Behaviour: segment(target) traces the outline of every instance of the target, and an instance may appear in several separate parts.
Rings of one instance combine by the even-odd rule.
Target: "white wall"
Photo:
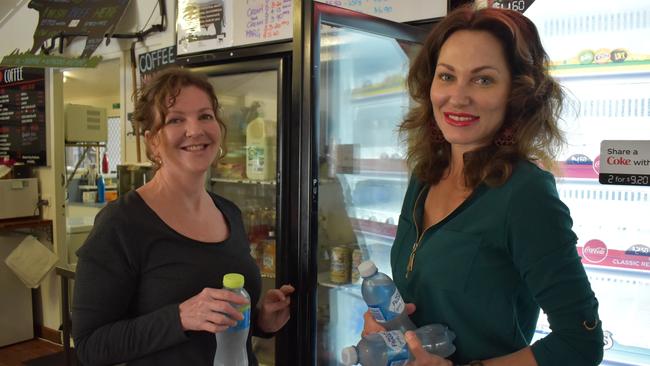
[[[42,196],[50,200],[50,206],[44,209],[43,217],[54,221],[54,242],[52,248],[63,263],[67,258],[67,248],[65,248],[65,204],[64,191],[61,185],[61,176],[64,172],[64,146],[62,82],[62,73],[57,69],[48,69],[46,76],[46,117],[49,166],[37,169],[37,176],[40,181]],[[113,40],[107,47],[103,42],[92,55],[99,55],[106,59],[120,58],[121,83],[119,100],[90,100],[82,104],[111,106],[115,102],[119,102],[122,108],[118,111],[107,108],[109,116],[119,115],[122,120],[126,122],[126,113],[132,111],[133,107],[131,96],[133,92],[129,52],[132,40]],[[38,14],[35,10],[27,8],[28,1],[22,1],[22,8],[18,10],[9,18],[3,22],[0,28],[0,57],[7,55],[16,49],[23,52],[30,49],[33,41],[32,36],[38,20]],[[37,299],[42,305],[35,320],[50,329],[58,329],[61,323],[59,280],[52,271],[44,281],[41,288],[41,299]],[[150,15],[154,12],[148,25],[160,23],[157,0],[132,0],[115,33],[129,33],[144,29]],[[175,41],[174,25],[176,4],[176,0],[165,0],[168,18],[167,32],[162,33],[153,33],[142,43],[136,44],[136,54],[138,54],[173,45]],[[123,140],[126,145],[121,151],[125,151],[124,162],[135,162],[135,138],[125,136]],[[85,39],[81,37],[65,48],[64,56],[77,57],[84,47]],[[0,242],[8,238],[0,236]]]
[[[64,121],[62,93],[60,91],[63,87],[63,74],[51,69],[46,72],[45,82],[46,92],[46,117],[49,167],[39,168],[37,174],[41,187],[41,196],[50,202],[49,206],[43,209],[43,218],[53,220],[53,250],[59,257],[61,263],[65,263],[67,256],[67,251],[65,245],[65,236],[66,232],[64,211],[65,203],[65,194],[63,189],[65,168],[64,151]],[[41,286],[41,301],[42,307],[41,312],[43,325],[51,329],[58,329],[61,322],[60,297],[59,281],[54,272],[50,272]]]

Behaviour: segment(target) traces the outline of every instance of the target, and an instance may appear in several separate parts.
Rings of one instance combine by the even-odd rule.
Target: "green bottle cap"
[[[241,288],[244,286],[245,280],[243,275],[238,273],[229,273],[223,276],[223,285],[224,287],[233,289],[234,288]]]

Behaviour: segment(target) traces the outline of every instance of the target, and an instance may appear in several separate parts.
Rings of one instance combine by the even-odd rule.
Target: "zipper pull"
[[[415,256],[415,254],[416,253],[412,252],[409,257],[408,265],[407,266],[406,277],[407,279],[410,272],[411,272],[413,268],[413,264]]]
[[[418,242],[415,242],[413,245],[412,250],[410,254],[407,266],[406,277],[407,279],[409,274],[412,270],[413,270],[415,257],[417,248],[418,246]]]

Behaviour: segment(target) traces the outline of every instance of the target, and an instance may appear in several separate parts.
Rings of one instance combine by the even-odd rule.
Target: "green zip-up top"
[[[412,177],[407,190],[391,255],[393,278],[405,301],[415,303],[417,310],[411,317],[417,326],[435,323],[445,324],[458,335],[455,341],[457,352],[450,358],[459,363],[492,358],[514,352],[530,345],[541,308],[547,314],[552,332],[531,346],[539,366],[580,365],[598,365],[603,355],[603,334],[598,315],[598,304],[576,250],[577,238],[573,231],[569,210],[558,197],[553,176],[528,161],[517,164],[510,179],[502,187],[492,188],[481,185],[453,212],[439,223],[424,230],[422,224],[424,205],[429,186]],[[406,271],[413,247],[416,247],[412,272]]]

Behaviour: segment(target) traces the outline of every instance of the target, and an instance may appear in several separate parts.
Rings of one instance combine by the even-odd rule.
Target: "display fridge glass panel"
[[[650,240],[650,187],[641,185],[615,185],[601,184],[598,179],[601,142],[605,140],[650,140],[650,2],[643,0],[630,0],[622,2],[583,0],[547,0],[534,2],[525,13],[538,27],[544,46],[552,61],[553,73],[565,89],[567,96],[562,127],[567,133],[568,146],[559,159],[562,170],[556,182],[560,196],[570,209],[578,239],[577,248],[599,302],[599,310],[605,336],[603,365],[650,365]],[[550,331],[546,318],[541,316],[536,337],[542,337]]]
[[[215,90],[219,104],[218,116],[224,121],[227,130],[221,157],[211,171],[210,186],[212,191],[232,201],[241,209],[245,228],[249,238],[251,255],[257,260],[262,276],[262,294],[275,286],[276,262],[276,205],[277,187],[276,172],[277,152],[278,72],[274,70],[251,72],[209,77],[209,79]],[[274,365],[274,339],[268,339],[253,337],[253,349],[261,365]]]
[[[363,313],[368,309],[361,296],[359,275],[356,267],[363,260],[373,260],[380,270],[390,275],[390,252],[408,179],[404,157],[405,149],[396,130],[409,108],[410,99],[405,86],[405,78],[408,72],[409,57],[417,51],[420,45],[401,42],[396,39],[344,28],[322,25],[320,31],[321,36],[318,122],[319,169],[318,214],[318,335],[318,365],[339,365],[341,349],[359,342],[363,323]]]

